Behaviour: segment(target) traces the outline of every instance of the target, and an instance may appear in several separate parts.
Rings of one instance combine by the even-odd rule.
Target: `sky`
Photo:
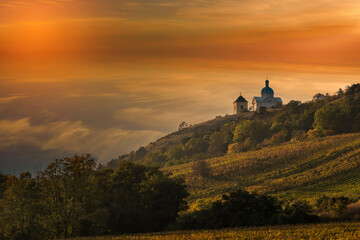
[[[334,94],[338,89],[359,82],[360,58],[360,2],[356,0],[283,0],[275,1],[253,0],[39,0],[0,0],[0,171],[4,173],[15,173],[44,169],[50,161],[75,154],[92,153],[100,163],[105,163],[122,154],[127,153],[176,130],[182,121],[193,124],[211,119],[219,115],[232,114],[232,103],[241,93],[250,103],[254,96],[259,96],[267,76],[277,97],[282,97],[284,104],[292,100],[309,101],[317,92]]]

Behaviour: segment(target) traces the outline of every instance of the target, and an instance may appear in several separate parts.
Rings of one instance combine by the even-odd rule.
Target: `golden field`
[[[239,240],[251,239],[268,240],[272,239],[295,240],[301,239],[316,240],[320,239],[324,240],[331,239],[360,239],[360,223],[332,223],[328,224],[317,224],[295,225],[288,225],[265,227],[254,227],[238,228],[215,230],[204,230],[182,231],[176,231],[156,233],[134,234],[115,236],[87,237],[73,239],[76,240],[148,240],[152,239],[157,240],[218,240],[226,239]]]

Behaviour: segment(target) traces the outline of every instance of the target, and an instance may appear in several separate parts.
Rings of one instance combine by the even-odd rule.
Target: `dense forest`
[[[135,152],[121,156],[105,166],[97,166],[95,159],[87,154],[54,160],[45,170],[32,176],[28,171],[17,176],[0,174],[0,239],[47,239],[83,236],[159,231],[166,229],[190,229],[289,224],[334,220],[356,220],[360,217],[359,191],[356,187],[359,179],[360,162],[359,158],[360,132],[360,84],[355,84],[333,96],[328,96],[323,100],[304,103],[292,101],[281,109],[270,111],[262,109],[251,118],[227,122],[217,129],[207,134],[194,133],[192,137],[185,138],[179,143],[158,151],[149,151],[144,147]],[[354,196],[340,196],[316,195],[311,202],[296,198],[300,195],[289,195],[287,191],[298,187],[309,194],[323,191],[320,185],[333,180],[338,183],[342,176],[349,177]],[[209,204],[202,204],[195,199],[210,198]],[[308,189],[315,185],[317,189]],[[276,195],[282,192],[286,195]]]

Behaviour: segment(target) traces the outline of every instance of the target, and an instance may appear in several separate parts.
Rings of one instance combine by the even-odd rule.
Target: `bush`
[[[270,139],[266,141],[269,144],[280,144],[284,142],[288,141],[290,136],[287,130],[285,129],[283,130],[282,130],[272,135]]]
[[[178,160],[184,157],[185,156],[184,145],[182,144],[177,144],[179,145],[174,145],[169,148],[166,152],[167,157],[172,160]]]
[[[351,129],[353,116],[352,111],[353,113],[353,107],[350,98],[346,98],[344,99],[340,99],[333,103],[328,104],[316,111],[314,118],[314,125],[313,123],[314,128],[319,129],[334,131],[336,133],[340,133],[349,132]]]
[[[307,133],[307,137],[311,139],[319,138],[322,137],[329,136],[333,134],[333,131],[332,130],[328,130],[316,128],[315,129],[309,130]]]
[[[215,131],[210,135],[209,142],[209,146],[208,151],[216,156],[219,156],[226,153],[228,146],[231,142],[231,138],[232,138],[230,134],[224,131]]]
[[[342,216],[346,219],[350,220],[354,220],[359,221],[360,219],[360,201],[356,201],[358,202],[348,204],[346,207]]]
[[[304,130],[295,130],[297,131],[293,131],[291,135],[292,135],[291,141],[293,142],[297,142],[305,140],[308,138],[308,135],[306,131]]]
[[[228,152],[226,153],[230,154],[234,154],[247,151],[248,149],[248,148],[244,143],[236,142],[237,143],[230,144],[228,147]]]
[[[178,220],[177,227],[183,229],[219,228],[246,226],[256,226],[272,224],[277,224],[277,216],[281,211],[281,207],[277,200],[269,196],[263,195],[252,194],[242,190],[238,190],[228,195],[223,195],[223,200],[214,202],[210,208],[198,211],[184,215]]]
[[[211,170],[208,165],[208,163],[204,160],[199,160],[195,162],[192,165],[193,174],[196,176],[199,176],[205,178],[205,177],[209,177],[211,174]]]
[[[269,132],[269,128],[270,128],[266,122],[261,120],[246,120],[241,122],[237,125],[235,129],[233,141],[236,142],[243,142],[247,140],[248,142],[252,144],[256,144],[260,143],[268,136]]]
[[[278,223],[281,224],[293,224],[310,223],[318,221],[319,219],[317,215],[311,214],[312,210],[310,206],[307,202],[296,202],[289,205],[287,205],[283,208],[283,212],[278,216]]]
[[[323,195],[323,196],[317,199],[316,204],[318,211],[323,218],[328,218],[326,217],[335,218],[340,217],[344,212],[347,206],[350,202],[349,198],[343,196],[339,197],[331,197],[331,198],[325,195]]]
[[[162,166],[166,163],[168,159],[166,155],[160,151],[156,151],[158,152],[148,152],[145,156],[144,164],[147,166]]]

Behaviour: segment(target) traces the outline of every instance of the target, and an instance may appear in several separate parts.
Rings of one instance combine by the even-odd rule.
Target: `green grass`
[[[352,197],[360,197],[360,133],[354,134],[345,134],[316,139],[295,143],[289,143],[279,146],[268,147],[234,155],[230,155],[206,160],[211,170],[211,177],[203,178],[195,175],[192,171],[192,163],[185,164],[169,167],[162,169],[185,179],[191,194],[189,199],[190,211],[197,209],[214,201],[220,199],[222,195],[239,188],[245,189],[251,192],[270,194],[285,200],[295,200],[304,199],[312,202],[321,195],[338,196],[342,195]]]
[[[264,240],[277,239],[290,240],[307,239],[312,240],[343,239],[360,239],[360,223],[331,223],[329,224],[320,224],[292,225],[288,225],[265,227],[253,227],[239,228],[215,230],[176,231],[170,232],[139,234],[135,234],[115,236],[92,237],[76,238],[76,240],[148,240],[152,239],[157,240],[216,240],[227,239],[231,240],[254,239]]]

